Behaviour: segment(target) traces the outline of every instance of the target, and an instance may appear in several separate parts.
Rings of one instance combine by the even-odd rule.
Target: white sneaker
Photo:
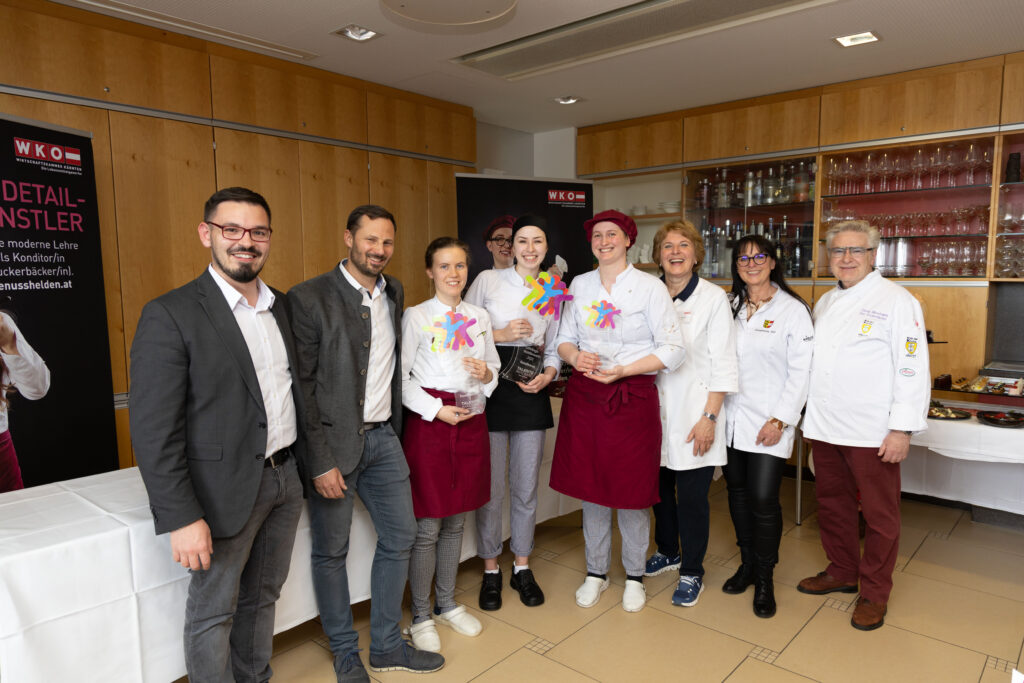
[[[608,578],[604,579],[587,575],[584,582],[576,592],[575,597],[577,605],[581,607],[588,608],[596,605],[601,595],[609,586]]]
[[[458,605],[452,610],[439,614],[434,614],[434,620],[451,628],[461,635],[468,636],[477,636],[482,630],[482,626],[479,620],[467,611],[464,606]]]
[[[414,646],[418,650],[436,653],[439,653],[441,649],[441,642],[433,620],[427,619],[425,621],[413,624],[408,628],[404,630],[405,634],[410,635]]]
[[[646,591],[642,582],[626,579],[622,602],[623,609],[628,612],[637,612],[643,609],[646,603]]]

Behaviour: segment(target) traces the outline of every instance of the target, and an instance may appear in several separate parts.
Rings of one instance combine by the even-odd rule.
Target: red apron
[[[403,449],[409,466],[414,512],[417,518],[441,518],[478,509],[490,500],[490,448],[486,417],[482,413],[453,426],[437,419],[428,422],[416,413],[405,409],[402,437]],[[455,405],[454,394],[427,388],[423,389],[432,396],[442,399],[444,405]]]
[[[658,501],[658,478],[662,435],[658,396],[653,375],[632,376],[607,385],[588,378],[575,371],[570,377],[560,414],[550,481],[551,489],[582,500],[617,509],[640,509],[649,507]]]

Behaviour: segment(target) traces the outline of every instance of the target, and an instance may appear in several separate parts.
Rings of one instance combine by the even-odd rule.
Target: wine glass
[[[913,185],[912,189],[924,189],[923,175],[928,166],[928,158],[922,148],[918,148],[914,153],[911,159],[910,168],[913,179]]]
[[[929,155],[929,188],[938,188],[940,185],[941,175],[944,170],[944,155],[942,147],[940,146],[932,150]]]
[[[876,166],[876,172],[879,178],[879,185],[878,190],[881,192],[888,192],[892,190],[891,182],[893,177],[893,156],[884,151],[878,159]]]
[[[993,179],[992,175],[993,161],[993,146],[985,146],[982,151],[982,160],[981,167],[984,172],[983,180],[985,184],[991,184]]]
[[[977,143],[971,142],[967,146],[963,153],[962,164],[966,171],[966,185],[975,185],[975,180],[976,170],[982,165],[982,159]]]
[[[959,260],[958,264],[961,275],[965,277],[973,277],[976,275],[977,241],[973,240],[966,240],[960,243],[960,247],[958,252]]]
[[[933,262],[934,254],[934,243],[931,241],[920,241],[917,245],[916,261],[919,269],[919,275],[923,276],[928,274]]]
[[[861,173],[863,180],[863,193],[870,193],[874,191],[874,187],[873,180],[877,173],[876,163],[876,156],[869,152],[863,158],[861,166]]]
[[[976,260],[976,271],[979,277],[985,277],[987,268],[987,239],[979,239],[976,243],[975,262]]]
[[[947,187],[953,188],[957,186],[957,176],[959,169],[960,156],[954,144],[947,145],[942,155],[942,168],[947,175]]]
[[[893,189],[897,191],[905,191],[907,188],[907,180],[910,174],[909,161],[906,155],[902,154],[894,154],[892,160],[892,173],[894,177],[894,185]]]

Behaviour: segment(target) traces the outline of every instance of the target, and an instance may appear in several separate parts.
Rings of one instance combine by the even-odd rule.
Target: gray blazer
[[[144,306],[131,349],[129,415],[133,449],[149,496],[156,532],[161,535],[204,517],[214,537],[235,536],[249,519],[262,477],[267,436],[267,417],[253,362],[237,322],[216,282],[208,271],[195,280],[156,299]],[[291,370],[299,439],[293,448],[301,472],[303,466],[302,411],[295,350],[285,295],[273,289],[276,298],[271,310],[282,333]]]
[[[363,414],[371,332],[370,310],[362,305],[362,294],[350,284],[337,266],[330,271],[294,286],[288,293],[299,364],[299,376],[305,406],[308,474],[313,478],[337,467],[344,477],[354,470],[362,455],[364,443]],[[401,390],[401,319],[404,301],[403,287],[397,279],[385,275],[385,291],[395,331],[395,369],[391,382],[391,423],[396,433],[400,435],[402,415]]]

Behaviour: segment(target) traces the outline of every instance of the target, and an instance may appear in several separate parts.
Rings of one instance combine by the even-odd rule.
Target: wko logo
[[[548,190],[548,201],[556,203],[573,203],[584,204],[586,200],[586,194],[584,191],[564,190]]]
[[[81,160],[80,149],[14,137],[15,156],[41,161],[77,166],[81,166]]]

